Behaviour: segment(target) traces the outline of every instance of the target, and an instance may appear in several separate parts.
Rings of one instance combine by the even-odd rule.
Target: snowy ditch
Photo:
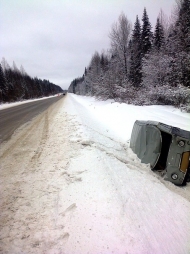
[[[179,188],[161,178],[150,170],[149,165],[141,164],[139,160],[129,147],[129,142],[134,120],[155,120],[189,130],[190,114],[184,113],[172,107],[155,106],[141,107],[116,103],[109,101],[103,102],[90,98],[68,94],[65,98],[54,105],[15,133],[11,140],[1,147],[0,191],[1,195],[0,206],[1,211],[0,220],[0,253],[33,253],[96,254],[100,253],[107,254],[113,253],[118,254],[161,254],[190,254],[190,186]]]

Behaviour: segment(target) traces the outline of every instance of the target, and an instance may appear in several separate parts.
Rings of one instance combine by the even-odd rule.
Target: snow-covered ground
[[[129,142],[132,129],[135,120],[155,120],[185,129],[190,131],[190,115],[172,107],[162,106],[147,106],[142,107],[116,103],[112,101],[97,101],[93,98],[67,94],[68,95],[32,121],[19,129],[11,139],[1,147],[0,193],[1,197],[0,204],[0,253],[14,253],[91,254],[190,254],[190,185],[179,187],[165,181],[151,171],[149,165],[141,164],[139,160],[129,147]]]

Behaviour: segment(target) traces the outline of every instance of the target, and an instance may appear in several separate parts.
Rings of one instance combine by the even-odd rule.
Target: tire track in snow
[[[69,215],[75,207],[63,203],[60,197],[61,190],[67,186],[67,180],[63,172],[67,172],[70,159],[77,154],[77,149],[78,145],[69,141],[72,131],[76,128],[70,121],[66,114],[59,112],[59,108],[62,107],[62,102],[60,101],[39,116],[22,128],[6,143],[1,148],[0,191],[1,195],[0,206],[0,253],[7,253],[11,254],[23,252],[28,253],[60,253],[60,251],[69,239],[69,232],[64,231],[65,226],[60,213],[65,211],[64,221],[66,222]],[[70,175],[71,183],[79,182],[83,179],[68,173]],[[57,123],[56,119],[60,120]]]

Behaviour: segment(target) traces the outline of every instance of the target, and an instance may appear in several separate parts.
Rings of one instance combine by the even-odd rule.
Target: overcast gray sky
[[[63,89],[68,87],[73,79],[83,75],[85,67],[89,64],[92,54],[96,51],[100,52],[104,49],[107,50],[110,46],[110,40],[108,36],[113,23],[117,21],[120,14],[124,12],[133,25],[137,15],[142,19],[143,10],[145,6],[153,28],[161,8],[169,17],[175,4],[175,0],[0,0],[0,30],[1,34],[0,47],[0,58],[4,57],[11,66],[14,60],[18,68],[22,65],[28,74],[33,77],[36,76],[42,79],[46,79],[62,87]]]

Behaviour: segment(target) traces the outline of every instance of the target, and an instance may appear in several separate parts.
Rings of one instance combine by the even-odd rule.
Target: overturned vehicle
[[[131,148],[141,161],[143,163],[150,164],[151,169],[155,171],[161,172],[165,172],[165,179],[170,181],[176,185],[184,185],[188,181],[190,177],[190,132],[171,126],[159,122],[151,121],[141,121],[137,120],[134,124],[131,136],[130,145]]]

